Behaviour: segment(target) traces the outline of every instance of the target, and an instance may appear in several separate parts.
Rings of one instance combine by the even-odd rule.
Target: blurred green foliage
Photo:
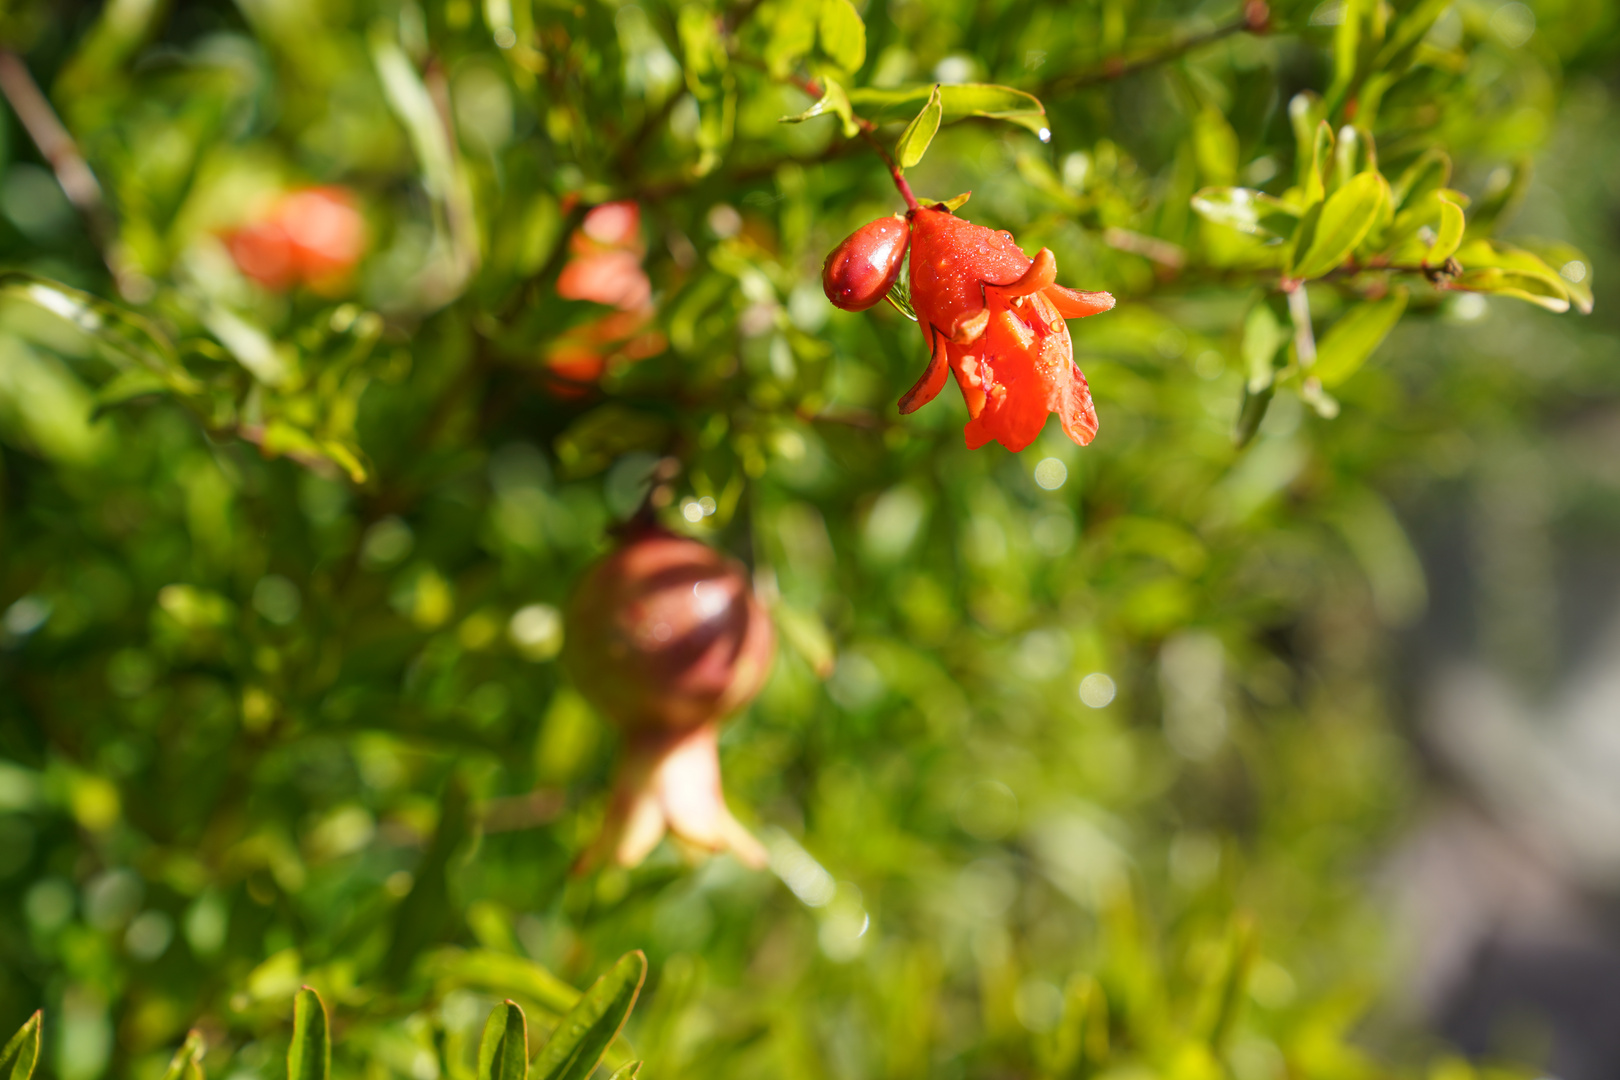
[[[1395,725],[1388,674],[1395,633],[1425,607],[1425,572],[1401,522],[1410,509],[1492,476],[1550,420],[1620,396],[1611,302],[1584,321],[1512,297],[1588,307],[1620,199],[1614,5],[1606,0],[1218,3],[897,0],[789,2],[114,0],[7,6],[0,24],[94,174],[90,190],[6,114],[0,205],[0,1031],[46,1007],[45,1069],[65,1080],[160,1075],[193,1025],[216,1076],[279,1076],[298,987],[316,986],[332,1008],[338,1071],[429,1080],[468,1073],[489,1007],[510,997],[548,1031],[618,955],[645,948],[649,989],[625,1031],[648,1076],[1079,1076],[1350,1080],[1383,1073],[1350,1036],[1389,975],[1369,880],[1380,842],[1412,798],[1415,764]],[[604,815],[615,740],[556,670],[564,597],[673,458],[668,523],[747,558],[784,640],[771,683],[721,747],[731,804],[771,848],[773,875],[662,848],[642,868],[568,875]],[[856,316],[830,309],[816,283],[822,255],[854,228],[901,205],[855,118],[891,148],[937,84],[942,125],[909,177],[922,196],[974,193],[962,214],[1055,252],[1064,285],[1113,291],[1120,307],[1076,327],[1102,433],[1082,452],[1054,428],[1024,454],[964,449],[954,395],[903,421],[892,407],[927,359],[914,327],[889,307]],[[637,200],[662,352],[578,385],[556,375],[554,344],[611,311],[554,287],[588,206]],[[285,191],[342,184],[362,207],[368,250],[348,282],[272,291],[240,272],[226,240]],[[1560,467],[1612,513],[1604,457],[1569,443]],[[1399,1057],[1410,1027],[1378,1013],[1360,1038]],[[1018,88],[1045,108],[1001,107],[959,89],[970,82]],[[1435,275],[1412,262],[1449,247],[1461,266]],[[1300,355],[1303,316],[1315,333],[1316,381]]]

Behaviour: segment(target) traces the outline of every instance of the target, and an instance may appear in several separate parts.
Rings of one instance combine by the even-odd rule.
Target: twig
[[[20,57],[8,50],[0,50],[0,89],[45,160],[51,167],[65,195],[84,218],[92,240],[117,279],[118,271],[108,256],[108,246],[114,233],[113,220],[96,177],[78,149],[72,136],[63,125]]]
[[[1154,52],[1130,59],[1120,56],[1108,58],[1098,67],[1090,71],[1058,76],[1044,82],[1035,92],[1036,96],[1043,97],[1105,84],[1174,60],[1197,48],[1242,32],[1262,34],[1271,30],[1270,11],[1265,0],[1246,0],[1243,11],[1239,18],[1203,33],[1190,36]]]
[[[1299,365],[1302,370],[1309,371],[1316,359],[1316,347],[1306,286],[1304,282],[1298,282],[1291,288],[1286,289],[1287,302],[1294,330],[1294,342]]]

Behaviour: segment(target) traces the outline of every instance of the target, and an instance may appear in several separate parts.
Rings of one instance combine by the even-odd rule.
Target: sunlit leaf
[[[1406,169],[1392,187],[1392,201],[1398,211],[1403,210],[1428,193],[1445,187],[1449,184],[1452,166],[1449,156],[1438,147],[1431,147]]]
[[[900,168],[910,168],[919,163],[940,126],[943,111],[941,102],[940,87],[936,85],[923,108],[905,129],[896,145],[895,156]]]
[[[826,115],[834,115],[840,118],[843,134],[847,137],[854,137],[859,130],[854,121],[850,100],[842,85],[832,78],[824,78],[823,83],[823,95],[801,114],[779,118],[782,123],[798,123]]]
[[[325,1004],[315,990],[306,986],[297,993],[294,1000],[294,1028],[288,1051],[288,1080],[327,1080],[331,1071],[331,1041],[328,1016]]]
[[[1263,192],[1242,188],[1205,188],[1192,197],[1191,204],[1194,210],[1207,220],[1253,235],[1271,238],[1288,238],[1299,221],[1299,213],[1276,197]]]
[[[1550,269],[1555,269],[1572,304],[1583,314],[1590,314],[1593,309],[1593,261],[1578,248],[1564,241],[1535,238],[1518,238],[1517,243],[1525,251],[1536,256]]]
[[[1367,234],[1389,196],[1387,183],[1378,173],[1361,173],[1323,202],[1319,215],[1307,215],[1295,237],[1296,252],[1288,275],[1303,279],[1320,277],[1342,265]]]
[[[204,1080],[204,1074],[201,1063],[206,1050],[206,1044],[200,1031],[193,1029],[188,1034],[181,1047],[174,1056],[163,1076],[163,1080]]]
[[[579,1002],[560,1022],[540,1052],[534,1066],[535,1080],[586,1080],[596,1068],[634,1006],[646,975],[646,958],[639,950],[625,955],[583,995]]]
[[[199,394],[203,387],[181,364],[173,344],[160,328],[142,315],[63,284],[31,274],[13,271],[0,274],[0,299],[25,303],[64,321],[105,349],[113,360],[126,370],[139,367],[159,378],[169,391],[183,395]]]
[[[833,62],[846,71],[853,73],[864,65],[866,53],[866,30],[859,14],[849,0],[818,0],[818,31],[821,49]]]
[[[485,1025],[478,1053],[477,1080],[526,1080],[529,1066],[527,1022],[522,1009],[514,1001],[508,1000],[493,1009]]]
[[[1325,387],[1331,388],[1344,382],[1360,368],[1393,328],[1405,310],[1407,302],[1407,290],[1400,288],[1381,300],[1358,303],[1341,316],[1317,342],[1317,357],[1310,371]]]
[[[31,1080],[38,1063],[41,1047],[42,1012],[36,1010],[0,1051],[0,1070],[10,1065],[9,1080]]]
[[[942,124],[973,116],[1010,120],[1044,118],[1045,111],[1039,100],[1027,92],[1000,85],[969,83],[939,86]],[[891,89],[865,87],[850,91],[851,101],[863,114],[876,121],[899,120],[926,104],[936,90],[931,84]]]

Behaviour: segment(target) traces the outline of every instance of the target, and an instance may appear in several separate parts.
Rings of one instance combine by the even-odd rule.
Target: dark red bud
[[[830,253],[824,265],[823,284],[826,295],[835,306],[848,311],[863,311],[882,301],[897,279],[901,269],[909,237],[909,225],[905,220],[891,216],[872,221],[857,230]]]
[[[684,732],[720,720],[748,702],[763,685],[774,655],[774,632],[769,619],[752,590],[749,576],[742,564],[703,544],[656,528],[640,532],[586,571],[570,603],[563,658],[580,691],[611,721],[629,734]]]

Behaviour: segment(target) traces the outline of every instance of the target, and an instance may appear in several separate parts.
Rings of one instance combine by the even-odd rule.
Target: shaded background
[[[956,391],[904,420],[891,407],[925,359],[916,330],[894,311],[833,312],[815,281],[824,252],[857,225],[899,207],[878,160],[825,121],[779,125],[809,101],[748,63],[693,81],[679,10],[665,5],[124,3],[7,9],[5,28],[103,184],[111,232],[87,226],[12,113],[5,114],[0,259],[162,320],[205,395],[131,393],[102,342],[11,296],[0,323],[0,1030],[46,1006],[50,1068],[65,1080],[158,1072],[189,1024],[202,1026],[219,1076],[279,1075],[293,990],[311,981],[340,1017],[339,1068],[428,1079],[467,1068],[458,1051],[522,957],[583,985],[627,948],[647,949],[653,976],[628,1032],[653,1076],[1020,1076],[1052,1073],[1064,1032],[1089,1031],[1079,1070],[1357,1078],[1450,1052],[1583,1080],[1620,1073],[1615,900],[1620,881],[1620,369],[1610,281],[1620,197],[1616,11],[1611,3],[1455,3],[1429,30],[1424,65],[1387,97],[1376,134],[1391,176],[1436,142],[1456,159],[1455,185],[1487,204],[1521,161],[1534,166],[1502,232],[1580,245],[1598,297],[1593,316],[1556,315],[1506,299],[1424,292],[1327,421],[1281,393],[1252,446],[1233,449],[1243,323],[1264,279],[1211,268],[1218,239],[1186,207],[1209,176],[1199,118],[1225,116],[1243,181],[1280,191],[1294,170],[1287,101],[1329,83],[1338,5],[1278,6],[1275,35],[1236,33],[1121,78],[1107,65],[1230,22],[1222,5],[870,3],[863,82],[998,80],[1042,94],[1051,137],[976,121],[944,129],[912,181],[933,198],[974,190],[962,214],[1057,252],[1060,282],[1119,295],[1116,311],[1073,326],[1103,429],[1083,452],[1051,430],[1024,454],[963,449]],[[568,876],[603,816],[616,740],[555,669],[563,601],[666,454],[681,460],[670,521],[751,561],[785,642],[767,691],[723,736],[730,803],[772,850],[773,874],[660,849],[641,869]],[[555,341],[603,313],[552,288],[581,205],[637,198],[664,352],[576,386],[557,381]],[[368,251],[351,280],[330,290],[267,291],[239,273],[222,239],[286,188],[341,183],[364,211]],[[741,54],[766,57],[786,8],[766,3],[738,24]],[[291,375],[268,381],[235,360],[240,323]],[[1113,228],[1191,253],[1180,273],[1121,242]],[[1246,949],[1254,950],[1236,1020],[1218,1003]],[[1322,318],[1341,304],[1333,287],[1311,287]]]

